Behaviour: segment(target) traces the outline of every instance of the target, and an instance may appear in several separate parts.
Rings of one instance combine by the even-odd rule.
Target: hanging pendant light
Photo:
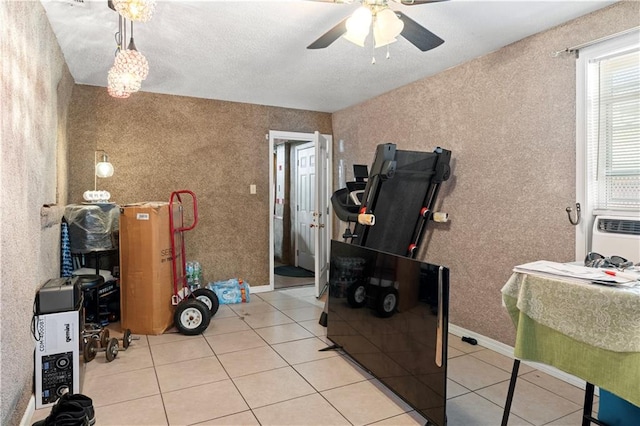
[[[108,89],[110,88],[115,93],[128,93],[130,94],[139,91],[141,87],[141,81],[135,74],[128,72],[123,72],[113,67],[108,71]],[[120,97],[129,97],[127,96],[117,96]]]
[[[141,82],[148,76],[149,68],[147,59],[141,53],[137,51],[133,37],[133,23],[131,23],[131,36],[129,44],[126,49],[120,49],[121,43],[122,33],[119,31],[118,49],[114,63],[108,74],[108,93],[112,96],[118,98],[128,98],[130,94],[139,91],[141,87]],[[126,32],[126,20],[123,26]],[[122,30],[123,25],[119,24]]]
[[[116,11],[125,18],[131,21],[148,22],[151,18],[155,9],[156,0],[111,0]]]
[[[113,86],[109,85],[108,84],[107,90],[108,94],[113,97],[116,98],[125,99],[130,97],[131,93],[129,92],[124,91],[124,89],[115,87],[115,82]]]
[[[147,59],[141,53],[136,50],[134,45],[134,48],[120,51],[115,59],[113,67],[116,72],[130,74],[136,77],[140,81],[144,80],[148,76],[149,68]]]
[[[124,73],[129,73],[134,75],[141,81],[145,79],[148,75],[149,69],[148,62],[144,55],[138,51],[135,45],[133,35],[133,22],[131,22],[131,36],[129,44],[125,50],[120,50],[115,59],[114,66],[117,72]]]

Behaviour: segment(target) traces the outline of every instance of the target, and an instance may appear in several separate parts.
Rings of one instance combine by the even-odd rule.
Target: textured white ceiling
[[[341,38],[325,49],[307,51],[305,47],[354,11],[358,4],[339,4],[308,0],[272,1],[203,1],[159,0],[153,18],[148,23],[134,23],[135,46],[149,59],[150,74],[142,84],[142,91],[258,104],[327,112],[334,112],[493,51],[518,40],[606,6],[616,1],[596,1],[452,0],[440,3],[406,6],[391,1],[392,7],[402,12],[445,40],[445,44],[423,53],[403,38],[390,46],[390,59],[385,59],[387,48],[375,49],[376,64],[372,65],[373,47],[361,48]],[[41,0],[76,83],[106,87],[107,72],[112,65],[116,47],[117,13],[107,7],[107,0]],[[549,45],[549,52],[564,49],[565,45]]]

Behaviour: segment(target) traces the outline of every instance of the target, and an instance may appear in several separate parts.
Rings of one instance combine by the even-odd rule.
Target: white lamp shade
[[[342,37],[349,41],[361,47],[364,47],[366,38],[368,35],[368,33],[363,34],[361,33],[352,33],[348,32]]]
[[[101,178],[107,178],[113,176],[114,172],[114,168],[112,164],[110,162],[102,161],[96,164],[95,170],[96,176],[100,177]]]
[[[373,30],[375,43],[375,47],[381,47],[397,41],[397,37],[402,31],[404,27],[404,22],[398,18],[394,11],[388,8],[380,11],[376,14],[376,18]]]
[[[352,16],[347,19],[346,24],[347,31],[343,37],[349,41],[359,46],[363,47],[366,38],[369,33],[372,20],[372,12],[367,6],[361,6],[354,12]]]

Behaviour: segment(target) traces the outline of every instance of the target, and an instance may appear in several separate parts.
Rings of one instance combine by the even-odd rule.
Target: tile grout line
[[[214,356],[227,376],[228,379],[234,387],[242,399],[254,418],[261,424],[253,412],[246,399],[225,367],[206,338],[205,340],[211,349]],[[220,418],[241,413],[242,412],[247,411],[245,410],[225,415],[210,419],[204,420],[207,421],[214,420]],[[201,423],[203,422],[198,422]]]
[[[496,403],[490,400],[477,392],[478,391],[500,384],[506,383],[508,384],[509,380],[505,380],[473,390],[472,392],[478,396],[488,401],[504,410],[504,406]],[[550,390],[540,386],[525,379],[529,383],[537,388],[550,393],[572,404],[577,405],[580,409],[580,405],[559,395],[555,393]],[[522,419],[532,424],[537,424],[532,420],[528,419],[523,416],[519,414],[514,413],[513,404],[509,413],[517,416]],[[564,415],[563,415],[556,419],[551,420],[545,424],[555,421],[568,415],[573,413],[573,411]],[[514,393],[514,402],[516,399],[516,393]],[[518,389],[516,385],[516,391]]]
[[[343,418],[350,424],[353,425],[341,411],[336,407],[316,388],[294,367],[298,364],[292,364],[281,355],[272,345],[265,341],[270,348],[279,355],[281,359],[287,364],[286,366],[295,372],[303,381],[309,385],[314,392],[310,394],[288,399],[271,404],[265,405],[266,406],[274,405],[311,395],[317,394],[325,401]],[[295,341],[313,339],[317,339],[319,338],[312,333],[312,337],[293,340]],[[287,315],[278,308],[274,306],[277,311],[288,317]],[[300,325],[297,321],[291,318],[295,324],[305,329],[304,327]],[[257,415],[254,413],[253,408],[249,407],[255,418],[258,419]],[[311,360],[300,364],[303,364],[312,362],[317,360]],[[250,326],[254,331],[258,328],[254,328],[250,324]],[[266,370],[269,371],[278,370],[276,369]],[[284,324],[280,324],[275,326],[286,325]],[[285,344],[289,342],[281,342]],[[256,408],[262,408],[261,406]],[[246,377],[248,376],[241,376]]]
[[[260,408],[278,404],[311,395],[318,394],[346,420],[350,423],[340,411],[324,398],[324,396],[295,369],[294,365],[290,363],[268,342],[255,330],[270,327],[275,327],[288,324],[277,324],[272,326],[262,327],[254,327],[249,324],[247,324],[265,343],[269,348],[275,352],[286,365],[282,367],[276,368],[237,377],[236,378],[260,374],[269,371],[273,371],[284,368],[289,368],[294,371],[297,375],[309,385],[314,392],[309,394],[287,399],[255,408]],[[220,362],[225,372],[229,377],[238,392],[256,420],[260,422],[252,407],[248,403],[235,382],[234,378],[231,377],[222,363]],[[281,313],[291,319],[293,323],[301,327],[296,320],[288,316],[278,308],[267,301],[264,301],[273,307],[277,312]],[[292,341],[304,340],[313,338],[317,338],[314,334],[312,337],[301,339],[296,339]],[[213,349],[208,341],[207,342],[213,351]],[[284,344],[289,342],[280,342]]]
[[[296,375],[298,376],[314,390],[314,392],[265,405],[260,407],[256,407],[256,409],[270,406],[316,394],[318,394],[349,423],[351,423],[340,410],[339,410],[321,393],[327,391],[337,389],[361,382],[374,380],[376,378],[368,379],[364,378],[356,382],[326,389],[323,391],[316,389],[296,368],[296,366],[311,363],[320,360],[310,360],[295,364],[290,363],[273,347],[283,344],[312,339],[317,339],[326,344],[326,336],[319,336],[302,325],[296,320],[284,313],[281,308],[276,307],[266,300],[260,299],[275,309],[273,312],[277,312],[284,315],[292,320],[292,323],[255,327],[247,323],[248,329],[243,331],[251,330],[259,336],[261,340],[266,346],[259,347],[267,347],[274,351],[278,356],[286,365],[282,367],[273,368],[258,372],[234,378],[230,377],[229,373],[220,360],[219,356],[214,350],[211,343],[208,339],[210,336],[213,340],[216,336],[230,334],[238,332],[223,333],[207,336],[201,333],[200,337],[205,339],[207,345],[225,373],[227,377],[227,379],[217,380],[197,385],[199,386],[218,382],[224,380],[230,380],[248,408],[248,410],[242,410],[235,413],[231,413],[214,418],[217,419],[249,411],[257,422],[261,423],[255,414],[254,409],[250,407],[246,400],[235,383],[234,379],[281,369],[288,367],[295,371]],[[295,324],[312,334],[312,336],[298,339],[289,340],[272,344],[267,341],[256,331],[264,328],[285,326],[291,324]],[[153,348],[162,346],[171,343],[189,340],[198,340],[196,339],[179,339],[173,342],[165,342],[151,345],[147,339],[148,344],[145,346],[149,352],[151,360],[151,367],[153,367],[157,385],[164,411],[166,422],[169,424],[167,408],[165,404],[165,396],[160,385],[157,368],[173,364],[174,362],[160,365],[156,365],[157,361],[153,353]],[[492,401],[477,392],[489,387],[508,382],[508,380],[503,380],[472,390],[452,379],[447,378],[468,391],[452,398],[447,398],[447,401],[472,393],[495,406],[503,410],[498,403]],[[561,393],[538,384],[522,376],[540,370],[534,369],[526,373],[522,373],[518,378],[524,378],[527,383],[532,385],[536,388],[547,392],[581,408],[579,404],[567,398]],[[483,351],[490,351],[495,352],[490,349],[482,347],[480,349],[468,352],[453,347],[463,353],[458,356],[449,359],[459,358],[468,355],[480,362],[492,366],[501,371],[509,373],[505,369],[491,362],[483,360],[476,355]],[[578,409],[543,424],[548,424],[582,411]],[[104,405],[103,407],[107,407],[116,404],[147,398],[154,395],[147,395],[116,403]],[[235,316],[223,317],[220,320],[228,318],[240,318],[241,314],[231,309]],[[143,370],[150,367],[142,367],[122,372],[125,373]],[[531,421],[512,412],[515,415],[527,422]],[[209,358],[210,356],[187,360],[192,361],[200,359]],[[374,423],[386,420],[396,416],[377,420]],[[187,389],[187,388],[175,389],[166,393]],[[416,410],[410,409],[409,411],[405,411],[404,415]],[[311,308],[316,306],[305,301]],[[344,354],[339,353],[336,355],[345,358]],[[233,351],[221,355],[225,355],[239,351]],[[378,381],[387,389],[388,389],[383,383]],[[176,364],[184,361],[175,361]],[[290,308],[294,310],[299,308]],[[305,309],[305,307],[299,309]]]

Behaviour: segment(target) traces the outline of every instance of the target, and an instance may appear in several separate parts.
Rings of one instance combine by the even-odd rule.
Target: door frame
[[[273,159],[273,154],[275,146],[275,140],[283,140],[303,142],[313,142],[315,138],[315,133],[305,133],[286,131],[270,130],[267,136],[269,146],[268,153],[269,175],[269,252],[269,286],[256,286],[255,290],[258,293],[264,291],[273,291],[275,282],[274,279],[274,237],[273,214],[275,206],[275,201]],[[326,174],[328,193],[332,195],[333,185],[332,158],[332,154],[333,148],[327,150],[328,156],[327,161]],[[330,240],[332,234],[332,220],[327,220],[328,231],[327,235]],[[322,134],[323,137],[327,139],[329,147],[332,147],[332,135]],[[332,218],[333,214],[331,203],[329,201],[328,206],[329,213],[327,217]],[[329,240],[326,245],[328,251],[330,246]]]

